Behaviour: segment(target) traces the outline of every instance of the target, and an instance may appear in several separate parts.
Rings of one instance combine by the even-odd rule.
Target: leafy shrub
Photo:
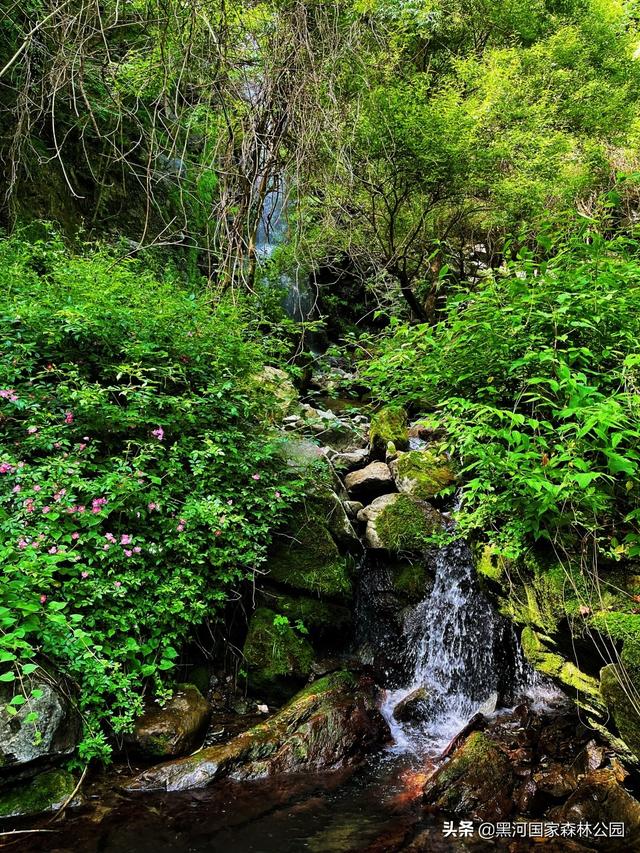
[[[255,376],[263,361],[262,350],[249,334],[240,309],[227,303],[213,307],[172,280],[160,281],[136,262],[116,260],[104,249],[72,257],[54,236],[29,245],[16,237],[0,242],[0,435],[0,559],[5,573],[0,595],[0,681],[10,682],[33,670],[36,661],[48,661],[76,684],[86,729],[81,756],[109,755],[108,734],[126,731],[139,710],[146,688],[162,689],[193,627],[218,618],[230,595],[237,596],[263,560],[271,529],[299,486],[285,470],[263,420],[272,402]]]

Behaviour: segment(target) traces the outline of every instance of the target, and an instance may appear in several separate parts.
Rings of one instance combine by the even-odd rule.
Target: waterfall
[[[428,596],[405,613],[402,628],[409,680],[404,687],[387,690],[381,710],[392,728],[396,750],[437,754],[477,711],[490,715],[497,707],[512,703],[534,683],[533,672],[524,659],[511,624],[496,612],[479,587],[469,547],[461,540],[437,550],[434,561],[435,582]],[[394,711],[402,701],[414,696],[415,706],[409,721],[399,722],[394,716]]]

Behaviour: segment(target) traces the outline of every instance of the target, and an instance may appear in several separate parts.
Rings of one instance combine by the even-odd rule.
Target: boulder
[[[203,734],[211,713],[211,708],[198,689],[192,684],[178,684],[171,699],[163,706],[154,701],[137,720],[131,740],[132,746],[139,752],[151,758],[168,758],[186,754],[195,748]]]
[[[430,545],[430,539],[436,531],[441,530],[443,526],[443,519],[439,512],[426,502],[418,500],[410,496],[397,494],[382,495],[358,513],[358,519],[367,522],[365,537],[369,548],[399,552],[422,553]]]
[[[261,590],[258,597],[260,604],[288,618],[291,624],[295,625],[299,621],[309,633],[310,638],[315,642],[317,640],[331,646],[344,640],[351,626],[352,616],[350,608],[342,604],[331,601],[325,601],[314,597],[298,595],[290,595],[279,590],[274,587],[266,587]]]
[[[159,765],[140,774],[127,785],[128,790],[144,791],[160,789],[170,791],[204,787],[223,777],[231,777],[239,780],[260,778],[279,773],[336,769],[359,761],[364,754],[389,739],[389,730],[377,707],[373,683],[368,679],[358,679],[348,672],[342,671],[328,675],[309,685],[298,694],[277,714],[226,743],[201,750],[196,755]]]
[[[270,366],[264,366],[260,372],[254,378],[256,385],[269,395],[271,399],[270,406],[271,414],[274,419],[279,420],[286,416],[291,414],[298,404],[298,394],[288,374],[283,370]]]
[[[10,768],[20,772],[32,765],[40,766],[57,760],[74,752],[81,734],[80,719],[63,687],[41,669],[24,679],[22,690],[17,687],[17,682],[2,685],[0,692],[0,767],[5,771]],[[18,707],[13,715],[7,714],[6,707],[14,695],[20,693],[29,700]],[[31,713],[38,715],[34,722],[27,721]]]
[[[288,616],[284,616],[266,607],[259,607],[252,615],[243,650],[251,687],[257,690],[264,690],[274,685],[282,685],[285,681],[302,682],[308,677],[314,657],[313,647],[302,633],[291,622]]]
[[[362,503],[358,501],[344,501],[343,505],[349,519],[356,519],[359,513],[365,507]]]
[[[600,670],[600,691],[607,708],[613,719],[622,739],[635,756],[640,760],[640,718],[637,708],[637,701],[631,701],[629,687],[637,696],[637,685],[628,685],[630,675],[626,668],[622,670],[616,664],[609,664]],[[622,686],[628,684],[627,689]]]
[[[398,491],[408,494],[423,500],[428,500],[438,495],[441,491],[454,482],[455,478],[452,467],[445,457],[439,456],[428,450],[415,450],[405,453],[398,453],[396,458],[389,463]]]
[[[341,474],[344,474],[364,466],[369,461],[369,452],[368,448],[361,448],[347,452],[339,452],[330,448],[327,454],[337,472]]]
[[[31,816],[58,810],[64,805],[74,792],[76,785],[76,781],[72,774],[65,770],[55,769],[40,774],[28,782],[13,785],[11,789],[0,793],[0,819]],[[73,801],[73,805],[79,804],[80,799],[77,795]]]
[[[394,489],[394,483],[390,468],[383,462],[374,462],[361,469],[349,473],[345,478],[345,485],[350,495],[355,499],[365,498],[369,500],[389,492]]]
[[[426,688],[420,687],[410,693],[396,705],[393,711],[393,716],[396,721],[401,722],[419,722],[425,720],[428,715],[428,704],[429,694]]]
[[[514,807],[512,795],[515,783],[513,767],[507,754],[482,731],[477,731],[470,734],[455,751],[450,759],[433,774],[423,789],[425,800],[448,813],[468,816],[480,820],[500,820],[512,813]]]
[[[370,430],[370,450],[373,458],[384,459],[386,455],[388,444],[392,443],[397,451],[408,449],[408,440],[409,442],[406,411],[400,406],[388,406],[381,409],[372,416]]]

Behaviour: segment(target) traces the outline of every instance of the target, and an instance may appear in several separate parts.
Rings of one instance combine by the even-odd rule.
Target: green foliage
[[[158,281],[138,263],[117,261],[104,249],[73,256],[54,238],[29,244],[13,237],[0,243],[0,390],[0,555],[4,576],[0,594],[0,680],[9,681],[29,672],[42,655],[78,685],[86,736],[81,755],[108,754],[106,735],[127,730],[140,707],[147,683],[159,690],[179,659],[181,646],[195,626],[218,619],[230,594],[237,594],[264,559],[271,530],[297,490],[295,475],[288,473],[263,423],[274,401],[253,377],[263,361],[260,347],[252,341],[240,309],[224,302],[214,308],[172,280]]]

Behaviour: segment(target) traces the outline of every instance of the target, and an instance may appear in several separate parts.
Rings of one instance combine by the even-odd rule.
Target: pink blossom
[[[59,502],[66,493],[66,489],[61,489],[60,491],[55,494],[54,495],[54,501]]]
[[[60,449],[62,446],[61,442],[54,442],[53,447],[56,449]]]
[[[176,528],[177,532],[181,532],[185,529],[184,524],[178,524]]]
[[[36,434],[38,431],[37,427],[33,426],[29,426],[31,427],[28,427],[27,432],[29,434]]]
[[[108,551],[109,550],[111,546],[109,543],[105,543],[103,546],[103,550],[106,551]]]
[[[68,424],[72,424],[74,420],[73,412],[69,411],[65,413],[65,423]]]
[[[260,480],[261,479],[261,475],[259,473],[255,473],[252,475],[252,479],[256,481]]]
[[[50,511],[50,506],[45,506],[42,508],[42,512],[45,514],[49,513]]]
[[[127,557],[131,557],[133,553],[133,551],[128,549],[125,549],[124,552]]]
[[[78,532],[74,532],[71,536],[72,540],[76,541],[79,539],[80,535]]]
[[[84,513],[86,509],[85,505],[79,505],[75,507],[75,511],[80,514],[82,514]]]
[[[18,548],[21,550],[27,549],[28,545],[27,541],[23,539],[20,539],[18,543]]]
[[[0,474],[9,473],[10,473],[14,470],[14,466],[9,463],[5,462],[1,463],[0,464]]]
[[[58,550],[56,546],[52,546],[52,547],[48,549],[48,553],[51,554],[56,554]]]
[[[133,552],[136,553],[140,553],[142,549],[141,548],[140,546],[136,546],[133,548]]]
[[[84,443],[80,443],[78,448],[80,452],[87,448],[87,444],[83,442]]]
[[[106,532],[105,537],[110,543],[114,543],[117,541],[116,538],[111,532]]]
[[[156,503],[152,502],[151,501],[148,505],[148,509],[149,511],[153,511],[158,509],[158,505]]]
[[[162,427],[158,427],[155,429],[150,433],[160,441],[163,441],[164,437],[164,431]]]
[[[83,579],[87,579],[85,578],[89,577],[89,572],[87,571],[82,571],[81,574],[81,578]]]
[[[37,492],[41,491],[41,486],[39,485],[34,485],[33,488],[34,491]]]
[[[280,491],[275,491],[275,497],[276,499],[280,499],[281,498],[281,494]]]
[[[41,604],[45,604],[47,600],[47,595],[44,594],[40,596],[40,602]]]
[[[18,397],[12,389],[2,389],[0,392],[0,398],[8,399],[13,402],[16,402],[18,399]]]
[[[98,498],[94,498],[92,501],[92,513],[97,514],[101,512],[103,507],[107,504],[107,499],[103,497]]]
[[[122,585],[120,581],[115,581],[114,584],[115,587],[118,588]]]
[[[124,546],[130,544],[132,541],[132,536],[128,534],[122,534],[120,541],[120,544]]]
[[[21,489],[21,485],[17,484],[13,487],[12,492],[15,494],[20,493]]]
[[[219,529],[215,531],[214,535],[216,536],[220,536],[222,533],[223,532]]]

